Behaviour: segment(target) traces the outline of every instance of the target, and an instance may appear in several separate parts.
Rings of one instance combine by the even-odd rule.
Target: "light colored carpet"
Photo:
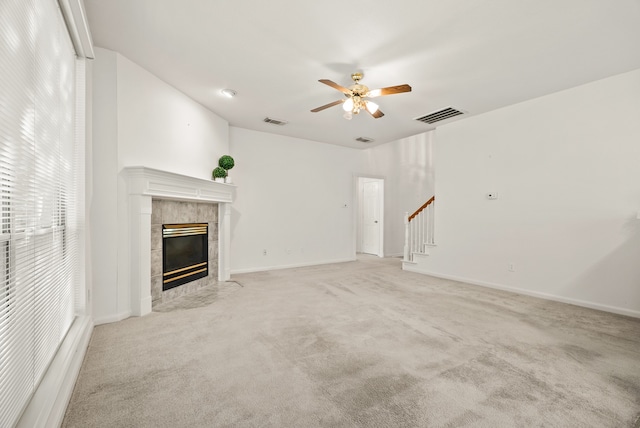
[[[400,260],[364,256],[353,262],[233,276],[234,281],[199,292],[147,316],[96,327],[63,424],[67,427],[591,427],[639,427],[640,410],[640,320],[401,271]]]

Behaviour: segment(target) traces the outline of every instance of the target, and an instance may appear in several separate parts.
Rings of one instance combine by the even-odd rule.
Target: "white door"
[[[362,214],[362,252],[364,253],[382,256],[381,241],[381,232],[382,228],[381,217],[381,199],[380,194],[382,190],[382,180],[374,180],[370,181],[364,181],[362,188],[363,194],[362,205],[363,209]]]

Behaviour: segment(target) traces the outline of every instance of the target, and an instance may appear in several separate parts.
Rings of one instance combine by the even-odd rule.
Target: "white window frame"
[[[75,173],[78,212],[70,213],[73,221],[69,222],[62,219],[55,224],[39,228],[29,225],[21,230],[0,230],[0,243],[12,249],[2,257],[7,268],[15,267],[15,254],[11,242],[17,242],[21,239],[41,239],[71,232],[78,252],[76,279],[73,292],[74,316],[72,323],[51,359],[47,363],[48,365],[29,401],[25,406],[20,418],[16,423],[16,427],[45,427],[60,426],[86,351],[93,327],[87,302],[89,288],[85,271],[85,251],[86,245],[84,232],[86,208],[84,201],[85,166],[84,149],[90,140],[85,129],[86,102],[87,94],[85,86],[86,71],[85,62],[87,58],[93,58],[93,49],[86,18],[81,0],[26,0],[25,7],[34,9],[27,12],[35,12],[35,5],[43,1],[49,1],[60,7],[64,20],[64,27],[68,32],[76,53],[75,66],[75,106],[76,110],[75,127],[72,131],[78,151],[75,155],[80,157],[74,161],[81,167],[74,169]],[[65,245],[67,237],[62,235],[59,245]],[[58,19],[48,15],[45,19]]]

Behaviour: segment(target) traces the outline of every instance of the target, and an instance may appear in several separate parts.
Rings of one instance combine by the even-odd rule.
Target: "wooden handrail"
[[[409,222],[416,216],[421,212],[428,206],[435,201],[435,196],[433,196],[419,208],[412,214],[408,217],[408,222]]]

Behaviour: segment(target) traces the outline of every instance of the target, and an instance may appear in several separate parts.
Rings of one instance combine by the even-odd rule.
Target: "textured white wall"
[[[230,149],[238,164],[231,174],[238,187],[238,198],[232,207],[232,272],[269,269],[352,259],[355,255],[357,199],[355,175],[385,178],[385,255],[399,255],[403,253],[404,239],[403,215],[405,211],[413,211],[433,195],[432,136],[429,132],[365,150],[357,150],[230,127]],[[262,255],[267,248],[267,256]]]
[[[199,178],[210,179],[212,170],[216,167],[220,156],[227,153],[229,149],[228,122],[126,58],[118,54],[118,149],[119,169],[126,166],[144,166]]]
[[[368,149],[364,152],[366,173],[385,178],[385,232],[384,251],[386,256],[395,256],[403,254],[404,242],[404,213],[414,211],[434,195],[433,142],[433,132],[427,132]]]
[[[487,285],[507,288],[599,308],[640,316],[640,222],[637,218],[640,200],[640,70],[631,72],[439,127],[436,134],[436,247],[429,257],[426,271],[439,275],[468,280]],[[487,192],[498,192],[498,200],[487,200]],[[515,272],[507,271],[508,263],[514,263]]]
[[[228,123],[210,111],[121,55],[105,49],[96,48],[96,59],[93,65],[93,195],[91,211],[92,264],[93,272],[93,315],[96,323],[114,321],[127,316],[130,310],[129,284],[122,280],[127,277],[122,271],[127,269],[129,256],[126,246],[126,210],[125,185],[118,175],[123,166],[144,166],[195,177],[208,179],[220,156],[229,152]]]
[[[351,260],[355,257],[354,211],[354,173],[358,168],[362,152],[358,150],[232,127],[230,131],[231,153],[236,162],[236,167],[229,172],[238,188],[237,198],[232,207],[231,256],[231,273]],[[266,248],[267,256],[262,254]]]
[[[92,297],[92,310],[94,319],[100,319],[118,314],[117,265],[117,208],[118,162],[117,143],[117,53],[96,47],[95,58],[92,62],[92,111],[92,179],[86,183],[91,189],[89,226],[91,239]]]

